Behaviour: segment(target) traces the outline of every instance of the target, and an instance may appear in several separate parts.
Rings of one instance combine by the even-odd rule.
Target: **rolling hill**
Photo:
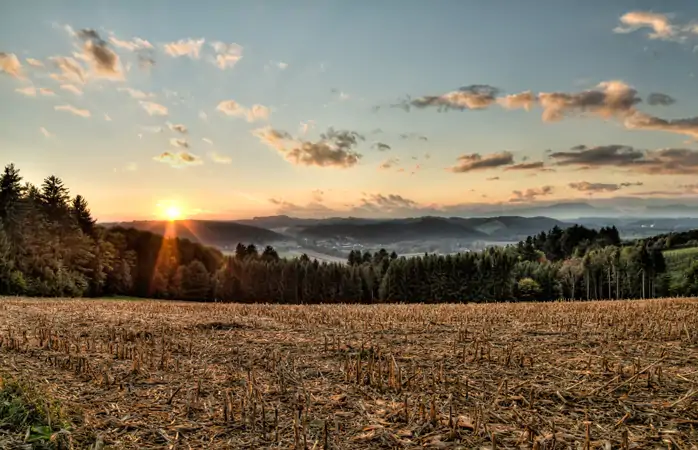
[[[264,245],[293,240],[289,237],[268,229],[229,221],[186,220],[172,222],[162,221],[141,221],[123,222],[102,224],[107,227],[116,226],[147,231],[163,235],[182,238],[207,245],[219,247],[233,247],[239,243],[253,243],[257,245]]]

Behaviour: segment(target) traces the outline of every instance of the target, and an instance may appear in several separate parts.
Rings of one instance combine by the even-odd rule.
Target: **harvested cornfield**
[[[457,305],[343,305],[302,306],[175,303],[171,302],[0,298],[0,372],[3,377],[27,383],[65,410],[66,424],[51,428],[61,434],[48,445],[78,448],[153,449],[223,448],[350,449],[381,448],[519,448],[552,449],[659,448],[698,449],[698,300],[677,299],[602,302]],[[0,427],[0,441],[22,440]]]

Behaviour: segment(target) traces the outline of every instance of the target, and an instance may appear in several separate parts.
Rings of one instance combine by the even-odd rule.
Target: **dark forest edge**
[[[98,297],[113,296],[208,301],[281,303],[285,304],[406,302],[411,303],[512,301],[569,299],[648,298],[671,296],[698,296],[698,262],[694,261],[678,278],[668,273],[662,250],[689,246],[698,242],[698,230],[659,236],[627,243],[621,242],[617,229],[611,227],[594,230],[577,225],[564,229],[557,227],[514,245],[452,255],[428,255],[406,258],[381,250],[374,253],[351,252],[347,263],[321,263],[304,255],[298,258],[281,258],[270,245],[260,251],[253,245],[239,244],[234,256],[224,256],[219,250],[178,238],[167,238],[150,232],[117,227],[109,229],[96,225],[85,199],[79,195],[71,198],[60,177],[48,176],[39,187],[23,182],[18,170],[10,163],[0,177],[0,295],[48,297]]]

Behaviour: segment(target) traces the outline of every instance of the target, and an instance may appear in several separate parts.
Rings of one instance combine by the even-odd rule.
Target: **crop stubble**
[[[345,449],[372,448],[660,448],[698,449],[698,301],[673,299],[638,301],[461,305],[343,305],[300,306],[0,298],[0,372],[30,381],[81,415],[71,433],[76,447],[99,440],[111,448],[322,448]]]

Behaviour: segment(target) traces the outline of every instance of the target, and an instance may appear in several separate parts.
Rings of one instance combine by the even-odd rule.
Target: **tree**
[[[71,206],[71,213],[76,223],[83,233],[87,235],[94,235],[94,227],[96,222],[92,217],[91,213],[86,200],[81,195],[77,195],[74,199]]]
[[[44,179],[39,196],[40,205],[47,219],[52,222],[64,224],[69,214],[69,192],[61,179],[52,175]]]
[[[211,283],[210,276],[203,263],[199,260],[195,260],[186,266],[182,266],[183,270],[181,282],[181,298],[187,300],[207,300],[210,296]]]
[[[279,256],[277,252],[272,246],[268,245],[267,245],[263,251],[261,256],[263,260],[268,261],[277,261],[279,260]]]
[[[517,282],[517,298],[528,300],[533,300],[537,299],[540,295],[542,290],[538,282],[537,282],[531,278],[523,278]]]

